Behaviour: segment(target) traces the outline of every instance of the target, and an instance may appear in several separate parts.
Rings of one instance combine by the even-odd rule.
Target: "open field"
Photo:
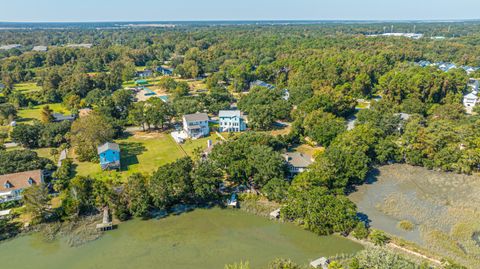
[[[37,85],[36,82],[26,82],[24,83],[19,83],[14,85],[14,89],[20,92],[25,93],[33,92],[42,90],[42,87]]]
[[[35,119],[40,120],[41,118],[41,112],[43,107],[47,105],[55,112],[53,113],[59,113],[66,114],[70,112],[60,103],[54,103],[56,104],[51,104],[39,105],[32,108],[30,108],[22,109],[18,111],[18,116],[21,118],[17,121],[25,123],[30,122]]]
[[[214,142],[220,139],[214,134],[209,137],[196,140],[188,140],[181,146],[176,143],[170,135],[166,133],[149,132],[138,132],[133,135],[123,139],[119,139],[115,141],[120,145],[121,151],[121,160],[122,166],[120,175],[123,177],[136,173],[151,173],[158,169],[159,166],[172,162],[187,155],[193,156],[195,148],[201,147],[203,151],[207,146],[207,142],[210,138]],[[103,174],[113,173],[111,172],[102,172],[99,163],[81,162],[76,162],[76,174],[83,176]]]
[[[189,85],[191,89],[191,93],[194,93],[199,90],[205,89],[207,88],[205,83],[201,80],[191,79],[184,79],[176,77],[171,77],[173,78],[178,82],[187,82]],[[153,90],[158,93],[162,94],[166,93],[163,90],[158,87],[158,82],[165,76],[155,76],[153,77],[145,78],[145,80],[147,80],[149,86],[146,86],[149,88]],[[126,87],[135,87],[135,80],[131,80],[130,81],[126,81],[121,85],[125,88]]]
[[[480,205],[480,177],[430,171],[424,168],[401,165],[382,166],[369,177],[369,182],[350,195],[351,200],[357,204],[359,210],[370,222],[371,226],[416,243],[434,253],[451,258],[462,264],[476,268],[480,267]],[[413,225],[409,229],[402,229],[398,224],[407,221]]]

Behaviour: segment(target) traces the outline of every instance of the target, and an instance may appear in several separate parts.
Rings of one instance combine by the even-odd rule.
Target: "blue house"
[[[219,111],[219,131],[222,132],[238,132],[245,131],[246,129],[246,125],[244,117],[242,115],[241,111],[237,110],[223,110]]]
[[[100,164],[103,170],[120,169],[120,149],[119,145],[115,143],[108,142],[98,147],[97,150],[100,160]]]
[[[173,69],[169,68],[159,67],[157,68],[157,72],[161,73],[161,74],[169,76],[173,75]]]

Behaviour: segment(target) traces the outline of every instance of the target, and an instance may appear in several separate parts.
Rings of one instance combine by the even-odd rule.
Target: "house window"
[[[28,184],[31,185],[35,184],[35,181],[31,178],[28,179]]]
[[[4,183],[4,187],[8,189],[13,187],[11,183],[7,181],[7,182]]]

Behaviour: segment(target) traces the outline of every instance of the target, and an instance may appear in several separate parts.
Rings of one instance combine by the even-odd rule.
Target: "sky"
[[[209,20],[451,20],[480,19],[480,0],[167,0],[33,0],[0,0],[0,21],[7,22],[73,22],[96,21],[186,21]]]

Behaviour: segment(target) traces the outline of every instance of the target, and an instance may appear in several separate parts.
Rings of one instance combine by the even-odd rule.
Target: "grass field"
[[[18,111],[18,115],[20,118],[19,122],[27,123],[30,122],[35,119],[40,120],[41,118],[41,114],[42,108],[46,105],[48,105],[55,113],[59,113],[66,114],[70,112],[62,105],[63,104],[57,103],[55,104],[51,104],[39,105],[32,108],[22,109]]]
[[[207,142],[210,138],[214,142],[220,139],[214,134],[210,137],[189,141],[182,145],[178,145],[169,134],[163,133],[151,133],[139,132],[127,138],[116,140],[121,149],[121,161],[122,167],[120,173],[121,177],[123,178],[134,173],[151,173],[155,171],[161,166],[174,161],[187,155],[192,156],[196,148],[200,147],[204,150],[207,146]],[[76,162],[76,174],[82,176],[106,174],[113,172],[103,172],[98,163],[82,162]]]
[[[14,89],[20,92],[25,93],[33,92],[42,90],[42,87],[37,85],[36,82],[26,82],[24,83],[19,83],[14,85]]]

